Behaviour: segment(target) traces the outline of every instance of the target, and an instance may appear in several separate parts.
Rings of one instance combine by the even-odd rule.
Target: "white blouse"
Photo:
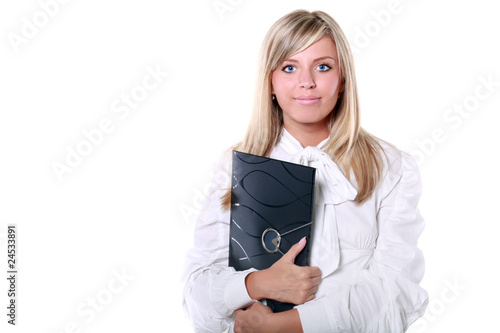
[[[353,176],[349,181],[328,155],[322,151],[327,139],[315,147],[305,147],[284,129],[280,140],[269,157],[311,166],[317,168],[312,236],[308,241],[311,245],[310,265],[320,267],[323,278],[314,300],[297,307],[304,333],[337,332],[405,332],[408,326],[424,313],[428,299],[427,292],[418,285],[424,274],[424,260],[421,252],[417,247],[417,240],[424,227],[424,222],[418,211],[417,205],[421,192],[421,181],[416,163],[410,156],[381,141],[385,154],[382,178],[369,200],[358,206],[353,200],[357,193],[357,185]],[[185,272],[184,306],[193,323],[196,332],[222,332],[233,325],[235,310],[256,302],[250,298],[245,286],[245,277],[251,270],[237,272],[228,266],[229,232],[229,211],[221,208],[220,199],[230,185],[230,153],[227,153],[215,167],[215,175],[211,193],[195,225],[194,246],[187,254]]]

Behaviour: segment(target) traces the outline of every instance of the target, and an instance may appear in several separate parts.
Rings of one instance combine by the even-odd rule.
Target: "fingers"
[[[314,266],[313,267],[305,266],[296,266],[297,272],[301,272],[297,274],[301,279],[306,280],[313,279],[319,281],[318,284],[322,281],[321,275],[322,275],[321,271],[318,267]]]
[[[284,302],[298,304],[302,304],[307,301],[314,299],[319,285],[322,280],[321,275],[321,271],[318,267],[302,266],[294,265],[295,257],[305,248],[307,241],[305,237],[297,243],[293,245],[285,255],[268,269],[261,271],[260,276],[265,279],[259,283],[263,291],[260,295],[264,298],[269,298]],[[247,290],[249,285],[252,292],[253,290],[253,279],[252,273],[248,275],[247,284]]]
[[[322,280],[321,274],[321,270],[317,267],[304,267],[294,266],[294,271],[295,281],[287,287],[287,289],[282,291],[281,296],[285,300],[278,299],[278,300],[292,303],[297,304],[302,304],[306,302],[314,299],[317,291]]]
[[[313,277],[317,277],[319,276],[320,278],[322,273],[319,267],[315,266],[312,266],[307,268],[311,269],[310,270],[310,276]]]
[[[311,277],[311,283],[313,286],[317,286],[321,283],[322,279],[321,276],[317,276],[315,277]]]
[[[311,301],[315,299],[315,293],[314,293],[310,295],[305,299],[304,303]]]
[[[294,263],[295,259],[299,253],[303,250],[306,244],[306,237],[303,237],[300,241],[292,246],[284,256],[283,259],[289,262]]]
[[[303,289],[307,290],[305,297],[304,296],[303,301],[304,303],[308,301],[313,300],[317,291],[322,280],[321,274],[321,270],[317,267],[303,267],[308,270],[308,274],[309,274],[308,278],[306,281],[305,288]]]
[[[318,285],[313,285],[306,288],[298,289],[293,292],[294,293],[289,293],[290,300],[285,302],[289,302],[295,304],[303,304],[316,298],[316,293],[318,290]]]
[[[272,315],[272,311],[269,307],[265,306],[258,302],[254,302],[245,309],[239,309],[235,311],[236,316],[235,321],[234,330],[236,333],[241,332],[263,332],[266,325],[266,321],[268,316]]]

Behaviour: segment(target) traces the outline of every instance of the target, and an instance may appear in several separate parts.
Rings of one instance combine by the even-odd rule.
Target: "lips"
[[[320,101],[320,97],[314,96],[307,96],[303,95],[305,96],[300,96],[293,99],[299,104],[304,105],[312,105],[317,103]]]

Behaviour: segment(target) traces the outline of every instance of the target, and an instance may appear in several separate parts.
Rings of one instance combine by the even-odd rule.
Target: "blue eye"
[[[290,73],[296,70],[294,66],[290,65],[288,65],[282,68],[284,69],[281,69],[285,72]]]
[[[331,67],[325,64],[322,64],[317,67],[319,71],[325,72],[326,71],[330,70],[331,68]]]

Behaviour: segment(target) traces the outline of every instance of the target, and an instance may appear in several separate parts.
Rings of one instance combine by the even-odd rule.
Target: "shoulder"
[[[395,146],[387,142],[380,139],[377,139],[379,146],[382,165],[382,176],[378,188],[384,192],[390,191],[395,186],[400,183],[413,187],[416,191],[420,192],[421,180],[418,164],[411,155],[399,149]]]
[[[228,187],[230,187],[231,180],[232,158],[233,147],[230,147],[219,153],[212,164],[211,172],[212,184],[212,188],[214,191],[223,190],[227,190]]]

